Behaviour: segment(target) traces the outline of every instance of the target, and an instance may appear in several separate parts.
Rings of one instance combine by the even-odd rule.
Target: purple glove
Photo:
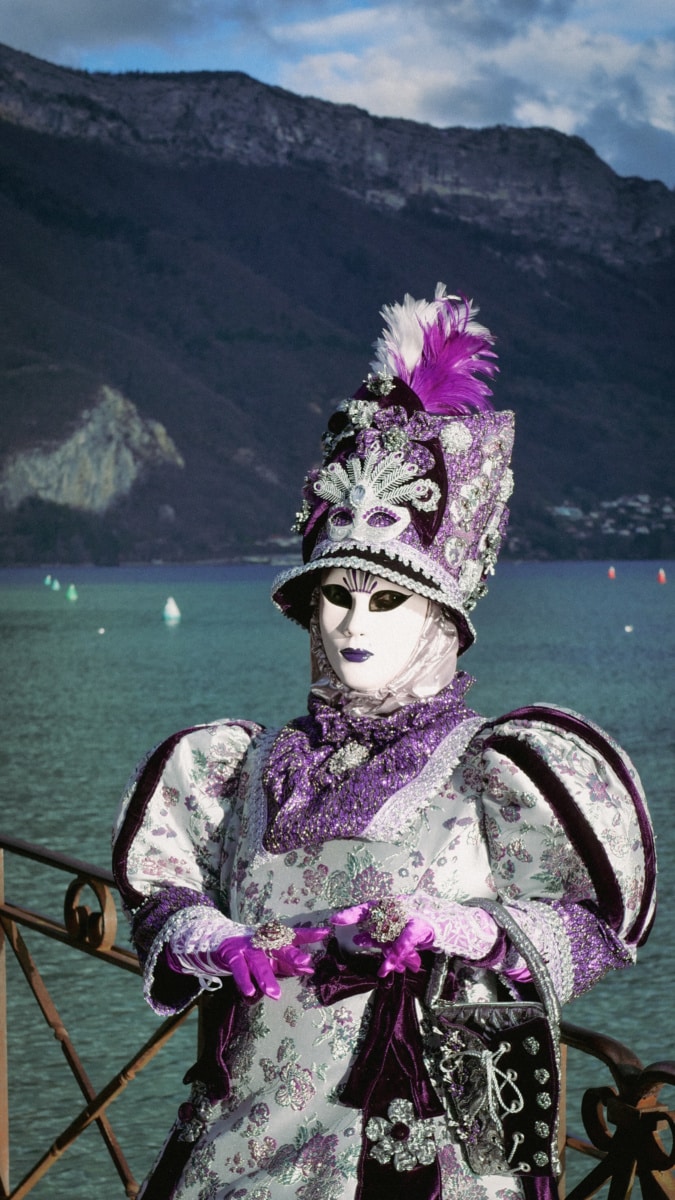
[[[245,996],[250,997],[255,995],[258,990],[263,994],[275,999],[281,996],[281,988],[274,974],[271,954],[262,949],[253,946],[251,934],[226,938],[216,950],[209,954],[210,965],[220,973],[230,973],[239,991]]]
[[[404,972],[407,968],[416,973],[421,969],[420,949],[429,949],[434,945],[435,937],[433,928],[425,921],[418,918],[412,918],[392,944],[385,951],[383,961],[378,970],[378,976],[384,977],[393,972]]]
[[[341,911],[332,918],[334,925],[359,925],[361,930],[352,937],[356,946],[380,946],[386,950],[378,974],[383,977],[393,971],[420,970],[421,962],[418,949],[432,949],[479,962],[489,954],[498,940],[499,930],[491,915],[478,906],[465,906],[458,902],[440,900],[420,893],[413,893],[408,895],[385,897]]]
[[[378,976],[383,977],[394,971],[403,973],[407,968],[417,973],[422,966],[418,949],[429,949],[434,943],[434,930],[428,922],[418,918],[405,919],[402,907],[396,899],[377,901],[358,905],[335,914],[332,920],[335,926],[361,925],[363,929],[352,938],[355,945],[365,947],[379,946],[385,949],[384,958],[378,970]]]
[[[312,975],[314,970],[313,960],[310,953],[299,948],[305,945],[325,941],[332,933],[331,926],[325,927],[298,927],[293,930],[294,936],[292,944],[270,951],[273,968],[276,974],[285,977],[307,975]]]
[[[237,987],[245,997],[255,996],[257,992],[275,999],[281,997],[281,989],[275,975],[290,976],[311,975],[314,970],[311,955],[299,947],[324,940],[331,932],[329,928],[290,928],[277,921],[267,923],[254,932],[248,932],[227,937],[209,947],[209,941],[213,942],[213,930],[205,931],[203,936],[197,928],[177,935],[165,949],[166,959],[171,969],[178,972],[195,974],[204,988],[212,991],[220,986],[220,976],[230,973]]]

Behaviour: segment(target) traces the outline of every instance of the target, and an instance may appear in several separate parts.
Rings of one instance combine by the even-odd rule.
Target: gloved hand
[[[422,966],[418,949],[431,948],[434,944],[434,930],[426,920],[416,918],[406,919],[404,906],[394,897],[381,902],[375,901],[355,906],[335,914],[331,921],[337,926],[359,925],[361,930],[353,936],[354,945],[363,947],[380,946],[386,951],[378,972],[379,977],[384,977],[393,971],[404,972],[407,968],[417,973]]]
[[[421,969],[421,961],[419,950],[432,948],[435,942],[435,934],[433,928],[425,921],[418,918],[412,918],[395,940],[385,951],[383,960],[378,970],[378,976],[385,977],[392,972],[405,972],[406,968],[416,973]]]
[[[171,969],[196,975],[204,988],[214,990],[221,986],[220,977],[229,973],[243,996],[252,997],[258,992],[275,999],[281,997],[281,989],[275,975],[288,976],[312,975],[313,970],[312,957],[302,946],[324,940],[332,931],[326,927],[293,929],[277,921],[267,922],[256,930],[235,924],[222,917],[222,924],[208,923],[208,928],[193,927],[173,935],[166,949],[166,958]],[[242,930],[224,938],[221,931],[226,926],[234,930]]]
[[[492,917],[479,907],[429,897],[420,892],[407,895],[383,898],[340,911],[332,919],[334,925],[359,925],[359,931],[353,937],[353,944],[363,946],[380,946],[386,951],[378,973],[382,978],[392,971],[419,970],[421,965],[419,949],[432,949],[469,960],[480,961],[490,954],[499,936],[499,929]]]

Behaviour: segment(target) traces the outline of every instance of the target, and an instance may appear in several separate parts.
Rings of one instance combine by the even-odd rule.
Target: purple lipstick
[[[358,663],[364,662],[372,656],[372,653],[364,649],[352,648],[346,648],[339,651],[342,657],[349,662]]]

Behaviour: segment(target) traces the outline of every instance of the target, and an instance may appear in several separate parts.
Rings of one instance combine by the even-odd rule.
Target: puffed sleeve
[[[467,787],[480,790],[484,827],[496,893],[545,960],[562,1003],[584,992],[609,970],[630,964],[649,931],[655,908],[655,856],[653,835],[641,786],[635,769],[620,748],[601,730],[570,711],[538,705],[517,711],[485,727],[473,742],[464,768]]]
[[[113,869],[125,912],[131,921],[131,935],[144,970],[145,995],[152,1008],[163,1015],[183,1009],[203,987],[195,976],[172,973],[163,952],[173,933],[189,931],[191,923],[222,928],[226,937],[228,927],[240,928],[230,921],[221,887],[236,836],[238,785],[248,750],[259,727],[247,722],[224,721],[181,731],[159,745],[139,765],[123,796],[113,831]]]

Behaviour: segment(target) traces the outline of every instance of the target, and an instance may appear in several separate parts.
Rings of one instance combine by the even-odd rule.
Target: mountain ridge
[[[279,87],[261,83],[242,72],[91,73],[55,66],[0,45],[0,118],[55,136],[97,141],[138,156],[185,165],[197,162],[234,161],[243,165],[319,167],[335,185],[373,206],[397,209],[423,201],[434,211],[484,228],[548,238],[615,262],[651,259],[671,250],[675,233],[675,193],[659,182],[617,176],[582,139],[545,128],[524,129],[502,126],[473,130],[461,127],[440,128],[400,118],[375,117],[358,107],[298,96]]]
[[[675,264],[667,220],[658,238],[644,239],[674,200],[664,185],[620,180],[576,139],[502,129],[502,158],[473,152],[472,171],[485,166],[481,195],[468,190],[458,206],[399,189],[397,204],[367,202],[359,189],[339,187],[327,163],[190,159],[134,153],[112,137],[63,135],[92,78],[0,48],[0,372],[4,458],[66,441],[103,386],[121,394],[144,422],[159,422],[186,465],[141,461],[130,492],[118,490],[101,516],[32,495],[17,510],[0,509],[0,562],[27,561],[73,556],[182,559],[237,557],[287,540],[305,471],[320,458],[320,433],[333,404],[355,390],[368,367],[382,303],[431,294],[437,280],[478,300],[482,318],[498,337],[501,371],[495,390],[495,405],[514,409],[517,417],[512,552],[530,555],[675,554],[668,528],[613,541],[562,530],[550,510],[567,502],[584,512],[623,495],[672,493]],[[602,205],[578,162],[589,163],[612,188],[628,187],[645,210],[633,245],[626,212],[617,226],[612,205]],[[230,115],[233,132],[248,128],[254,145],[270,136],[256,102]],[[500,170],[512,207],[491,221],[483,196]],[[344,116],[341,107],[294,97],[292,105],[309,129],[317,103],[327,124]],[[550,188],[534,189],[532,163],[515,150],[532,142],[546,158]],[[245,95],[277,104],[276,91],[242,76]],[[400,125],[353,110],[370,131]],[[523,198],[540,213],[535,223],[513,213]],[[36,80],[45,75],[52,89],[43,105]],[[105,77],[108,89],[127,88],[127,77]],[[76,105],[58,96],[76,83]],[[462,131],[474,148],[484,131]],[[460,154],[442,169],[462,173]],[[180,93],[181,74],[169,83]]]

